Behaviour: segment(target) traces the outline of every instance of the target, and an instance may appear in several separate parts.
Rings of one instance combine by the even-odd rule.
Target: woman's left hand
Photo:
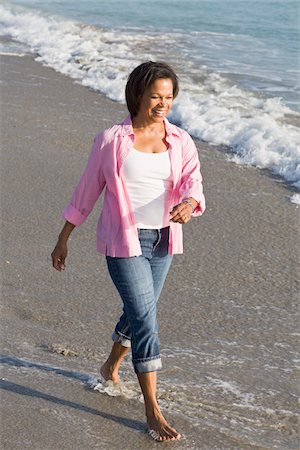
[[[192,208],[190,204],[186,202],[182,202],[174,207],[170,213],[170,219],[172,222],[176,222],[181,224],[185,224],[190,221],[192,212]]]

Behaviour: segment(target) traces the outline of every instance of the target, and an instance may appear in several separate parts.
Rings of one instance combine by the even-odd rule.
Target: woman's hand
[[[191,214],[192,216],[193,209],[192,204],[191,206],[192,201],[198,203],[193,199],[189,200],[189,202],[185,201],[179,204],[174,207],[170,214],[170,220],[173,222],[181,223],[182,224],[186,224],[191,218]]]
[[[67,255],[67,242],[69,237],[71,233],[75,227],[76,226],[71,223],[67,221],[66,221],[61,231],[59,236],[58,241],[51,255],[52,259],[52,264],[55,269],[59,271],[61,271],[65,270],[66,264],[65,266],[65,262]]]
[[[61,271],[65,270],[66,264],[65,266],[65,262],[67,255],[67,241],[58,240],[58,241],[51,255],[52,259],[52,264],[55,269],[59,271]]]

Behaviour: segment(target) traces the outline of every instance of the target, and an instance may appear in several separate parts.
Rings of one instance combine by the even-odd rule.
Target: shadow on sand
[[[0,380],[0,388],[3,390],[10,391],[25,396],[42,399],[53,403],[71,408],[101,417],[105,419],[110,420],[123,425],[129,428],[141,431],[145,431],[145,424],[139,421],[126,418],[99,411],[99,410],[71,401],[41,392],[37,390],[29,388],[19,384],[5,380]],[[23,367],[55,373],[59,375],[78,380],[86,384],[86,387],[90,387],[93,377],[74,371],[66,370],[59,368],[32,362],[19,358],[2,355],[0,357],[0,363],[16,367]]]

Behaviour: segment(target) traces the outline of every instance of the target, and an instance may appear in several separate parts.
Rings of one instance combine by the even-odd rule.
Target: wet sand
[[[72,234],[66,273],[57,273],[51,268],[50,255],[63,222],[60,216],[84,167],[94,136],[99,130],[121,121],[127,113],[125,107],[112,101],[33,61],[32,57],[1,56],[1,140],[2,148],[1,201],[2,223],[2,321],[1,325],[2,361],[2,405],[1,424],[3,449],[73,450],[152,449],[158,446],[144,435],[144,412],[128,355],[121,374],[135,398],[113,397],[91,390],[90,386],[97,378],[97,368],[111,347],[110,335],[121,308],[117,294],[108,276],[104,258],[95,252],[95,229],[101,201],[97,205],[87,222]],[[164,369],[159,375],[159,398],[167,417],[186,437],[171,446],[180,449],[297,449],[297,401],[298,378],[296,370],[299,332],[297,319],[299,235],[299,207],[290,202],[291,190],[267,172],[228,163],[225,151],[197,141],[201,160],[208,209],[203,216],[190,222],[185,228],[185,253],[175,259],[159,304],[160,336]]]

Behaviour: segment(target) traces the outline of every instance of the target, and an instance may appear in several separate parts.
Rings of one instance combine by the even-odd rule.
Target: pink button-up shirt
[[[105,187],[103,207],[97,224],[97,251],[106,255],[117,257],[125,257],[138,256],[142,254],[132,206],[122,175],[122,164],[132,149],[135,137],[130,116],[128,116],[123,122],[103,131],[96,136],[87,164],[69,203],[63,213],[63,217],[72,224],[80,226],[87,218]],[[170,158],[173,187],[166,199],[166,208],[171,209],[186,198],[193,197],[198,203],[193,216],[201,215],[205,208],[205,201],[202,188],[202,180],[197,149],[189,134],[180,128],[170,123],[165,118],[166,137]],[[170,222],[169,245],[169,254],[183,253],[182,224]]]

